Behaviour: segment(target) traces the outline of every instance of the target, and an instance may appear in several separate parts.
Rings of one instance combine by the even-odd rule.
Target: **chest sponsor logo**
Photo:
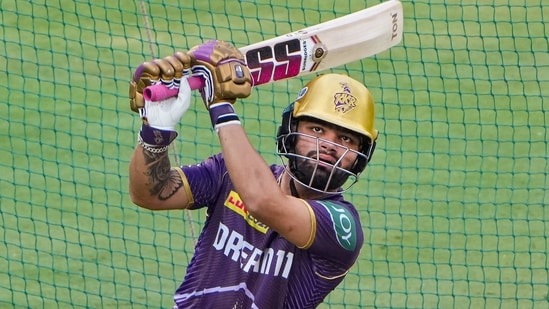
[[[220,222],[218,228],[217,234],[214,241],[213,246],[216,250],[222,253],[233,261],[239,264],[240,269],[246,272],[251,272],[278,277],[288,278],[292,268],[294,255],[293,253],[282,249],[269,247],[265,248],[256,247],[253,243],[247,241],[244,235],[232,229],[228,226]]]
[[[237,193],[233,191],[231,191],[228,196],[224,203],[224,205],[238,214],[242,216],[247,223],[255,229],[262,233],[266,233],[269,227],[262,223],[249,214],[243,202]]]

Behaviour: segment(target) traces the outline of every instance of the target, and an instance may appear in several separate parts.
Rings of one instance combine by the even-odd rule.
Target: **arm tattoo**
[[[175,194],[180,189],[183,187],[183,182],[178,172],[172,169],[169,161],[168,152],[158,153],[153,153],[147,150],[143,149],[143,152],[147,169],[145,173],[148,177],[151,188],[149,191],[151,195],[156,195],[161,200],[166,200]]]

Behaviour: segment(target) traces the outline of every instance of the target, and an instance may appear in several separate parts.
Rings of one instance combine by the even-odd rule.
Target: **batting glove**
[[[175,54],[161,59],[157,59],[151,62],[144,62],[137,68],[130,83],[129,91],[130,105],[132,111],[139,112],[139,109],[144,107],[144,103],[143,91],[149,86],[159,84],[163,84],[167,87],[171,88],[178,87],[182,77],[190,72],[190,59],[188,55],[182,52],[176,52]]]
[[[155,152],[166,151],[167,147],[177,136],[175,128],[184,114],[189,109],[191,98],[191,90],[187,79],[190,65],[190,58],[184,53],[178,52],[171,56],[149,62],[145,62],[138,67],[130,84],[130,101],[131,109],[138,112],[143,120],[143,124],[140,132],[138,141],[145,149]],[[154,102],[149,100],[145,100],[143,96],[143,92],[146,86],[162,83],[167,87],[179,89],[178,96]]]
[[[194,47],[187,53],[191,60],[191,67],[193,75],[198,75],[204,78],[205,82],[205,87],[200,90],[202,97],[208,110],[212,104],[223,102],[234,103],[237,98],[246,98],[251,94],[252,81],[250,73],[245,63],[243,54],[236,48],[230,44],[223,41],[213,40]]]

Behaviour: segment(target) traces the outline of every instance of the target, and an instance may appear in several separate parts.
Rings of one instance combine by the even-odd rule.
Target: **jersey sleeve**
[[[194,204],[190,209],[195,209],[212,206],[215,202],[219,192],[229,177],[225,166],[223,156],[220,154],[216,154],[197,164],[181,166],[181,169],[187,179],[194,200]]]
[[[323,268],[316,271],[327,276],[335,276],[343,274],[354,264],[359,254],[363,244],[364,237],[358,214],[355,208],[349,203],[342,201],[325,201],[307,201],[309,204],[315,216],[315,234],[311,246],[307,249],[313,258],[317,260],[317,268]]]

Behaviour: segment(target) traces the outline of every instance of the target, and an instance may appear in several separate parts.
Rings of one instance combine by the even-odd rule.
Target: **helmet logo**
[[[308,90],[308,87],[303,87],[305,88],[302,88],[298,94],[297,99],[296,97],[295,101],[299,100],[304,97]]]
[[[342,92],[335,93],[334,98],[334,102],[335,110],[342,113],[346,113],[356,107],[357,98],[351,94],[351,90],[347,83],[340,82],[340,86],[342,87]]]

